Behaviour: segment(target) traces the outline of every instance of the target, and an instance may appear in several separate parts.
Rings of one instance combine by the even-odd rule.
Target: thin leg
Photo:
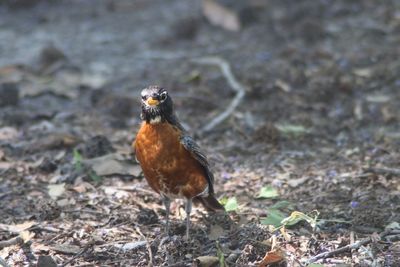
[[[165,207],[166,213],[166,224],[165,231],[168,236],[169,236],[169,220],[170,208],[170,204],[171,202],[169,198],[165,196],[163,196],[162,199],[162,201]]]
[[[189,240],[189,236],[190,222],[190,215],[192,207],[192,199],[187,199],[186,206],[185,205],[186,217],[186,239]]]

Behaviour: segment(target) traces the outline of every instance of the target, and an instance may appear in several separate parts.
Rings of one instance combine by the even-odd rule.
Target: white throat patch
[[[156,124],[161,122],[161,116],[157,116],[154,118],[150,119],[150,124]]]

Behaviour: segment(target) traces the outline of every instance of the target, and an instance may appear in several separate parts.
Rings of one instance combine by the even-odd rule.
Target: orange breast
[[[149,124],[144,122],[141,127],[138,133],[134,144],[137,158],[143,170],[145,177],[150,185],[156,192],[164,194],[171,197],[181,197],[192,198],[202,193],[207,188],[208,184],[203,167],[191,156],[190,152],[186,150],[180,142],[180,133],[177,128],[168,123]]]

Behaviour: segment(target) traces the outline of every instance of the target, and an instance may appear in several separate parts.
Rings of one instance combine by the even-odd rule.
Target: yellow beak
[[[156,99],[152,97],[149,97],[148,101],[147,99],[147,104],[150,106],[154,106],[159,104],[159,101]]]

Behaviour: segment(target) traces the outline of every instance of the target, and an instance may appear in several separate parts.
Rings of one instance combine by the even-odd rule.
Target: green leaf
[[[286,217],[282,212],[276,209],[270,209],[268,212],[268,216],[265,218],[261,219],[261,224],[267,225],[271,225],[275,227],[279,227],[282,225],[281,221]]]
[[[322,264],[318,264],[312,263],[306,266],[309,267],[324,267],[324,265]]]
[[[230,199],[229,197],[224,205],[224,207],[227,212],[232,211],[236,211],[238,209],[238,205],[236,197],[231,197]]]
[[[281,201],[279,201],[275,203],[275,204],[270,207],[270,209],[280,209],[289,208],[293,206],[289,201],[283,200]]]
[[[218,200],[221,205],[225,206],[226,202],[227,204],[228,198],[229,197],[224,196],[222,197]]]
[[[303,213],[298,211],[293,211],[289,217],[283,219],[281,223],[284,225],[289,226],[290,226],[294,225],[301,221],[305,221],[308,222],[314,229],[316,226],[317,222],[316,222],[318,214],[317,214],[315,218],[313,218]]]
[[[271,186],[264,186],[266,187],[262,187],[257,197],[258,198],[274,198],[279,196],[278,191],[274,188]]]
[[[224,254],[220,245],[218,241],[216,241],[217,252],[217,256],[219,261],[219,265],[220,267],[224,267],[226,266]]]
[[[73,152],[73,162],[74,166],[77,171],[81,171],[82,169],[82,156],[77,149],[74,149]]]
[[[93,180],[95,182],[100,182],[102,179],[102,177],[98,175],[93,171],[90,171],[89,175],[92,181]]]

